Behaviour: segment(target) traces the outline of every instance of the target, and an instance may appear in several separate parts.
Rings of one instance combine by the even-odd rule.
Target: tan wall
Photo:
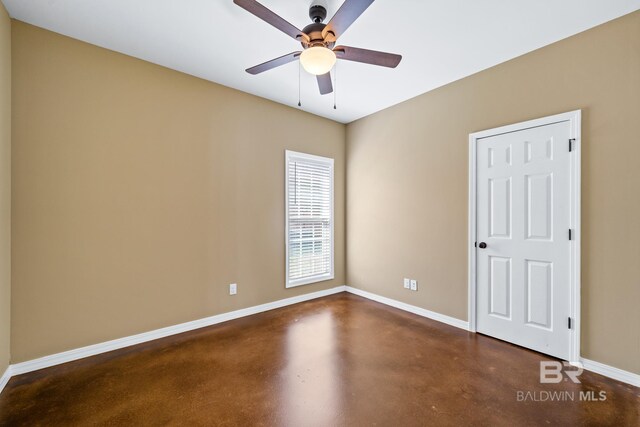
[[[472,132],[577,109],[583,109],[582,206],[582,356],[640,374],[640,196],[640,142],[640,11],[627,16],[423,95],[353,123],[347,128],[347,235],[348,283],[353,286],[461,319],[467,319],[467,259],[468,135]],[[419,279],[419,292],[413,293],[402,288],[402,277]]]
[[[11,22],[4,6],[0,2],[0,376],[4,373],[10,361],[10,330],[11,296]]]
[[[344,196],[345,126],[322,118],[14,21],[13,26],[13,234],[13,278],[12,361],[17,362],[241,308],[344,284]],[[285,290],[284,229],[284,162],[285,148],[335,158],[336,220],[335,280]],[[238,296],[228,296],[228,283],[238,282]]]

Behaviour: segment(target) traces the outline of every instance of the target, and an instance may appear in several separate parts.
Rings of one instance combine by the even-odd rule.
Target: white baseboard
[[[468,322],[428,310],[375,294],[348,286],[339,286],[334,288],[302,295],[209,317],[147,332],[80,348],[20,363],[9,366],[0,378],[0,393],[12,376],[18,375],[130,346],[173,335],[279,308],[314,299],[342,292],[347,292],[427,318],[456,327],[467,330],[469,326]],[[582,358],[581,361],[585,369],[616,380],[635,386],[640,388],[640,375],[626,371],[597,362]]]
[[[255,314],[326,296],[346,291],[344,286],[339,286],[334,288],[293,297],[209,317],[130,336],[101,343],[63,352],[16,364],[10,366],[10,375],[18,375],[103,353],[181,333]]]
[[[12,368],[10,364],[0,378],[0,394],[10,379],[12,375]]]
[[[594,361],[583,358],[581,358],[581,362],[584,369],[631,385],[638,387],[640,387],[640,375]]]
[[[465,321],[438,313],[425,309],[385,297],[359,289],[348,286],[346,286],[346,291],[383,304],[387,305],[424,317],[443,323],[466,330],[469,330],[469,323]]]

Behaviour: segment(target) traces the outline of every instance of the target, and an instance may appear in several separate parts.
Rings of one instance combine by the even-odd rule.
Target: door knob
[[[485,242],[480,242],[479,244],[479,248],[484,249],[488,246],[487,245]]]

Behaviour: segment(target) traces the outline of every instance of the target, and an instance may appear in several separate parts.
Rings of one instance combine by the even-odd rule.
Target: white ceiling
[[[339,44],[403,54],[403,60],[396,70],[339,60],[337,74],[337,110],[333,110],[333,95],[319,95],[314,76],[302,73],[302,110],[341,122],[347,123],[423,93],[631,12],[640,8],[639,0],[376,0],[340,39]],[[109,49],[139,58],[297,108],[298,94],[298,68],[297,61],[253,77],[244,71],[248,67],[299,49],[300,44],[227,0],[2,0],[13,18]],[[309,0],[260,0],[264,4],[300,29],[309,23],[308,12]],[[343,0],[327,0],[329,18],[337,9]]]

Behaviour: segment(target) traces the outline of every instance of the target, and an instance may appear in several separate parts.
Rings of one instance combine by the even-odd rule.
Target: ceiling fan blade
[[[331,19],[323,31],[323,37],[329,32],[332,32],[335,36],[337,38],[343,34],[353,23],[375,0],[346,0]]]
[[[293,52],[271,60],[247,69],[245,70],[250,74],[255,75],[263,72],[277,67],[291,62],[298,59],[301,53],[300,51],[296,52]]]
[[[403,57],[400,55],[383,52],[345,46],[338,46],[333,49],[338,59],[353,61],[392,68],[397,67]]]
[[[296,40],[300,41],[304,40],[308,42],[310,38],[300,30],[266,7],[254,0],[234,0],[234,3],[266,22],[270,24]]]
[[[327,73],[322,75],[317,75],[317,79],[321,95],[329,94],[329,93],[333,92],[333,89],[330,72]]]

